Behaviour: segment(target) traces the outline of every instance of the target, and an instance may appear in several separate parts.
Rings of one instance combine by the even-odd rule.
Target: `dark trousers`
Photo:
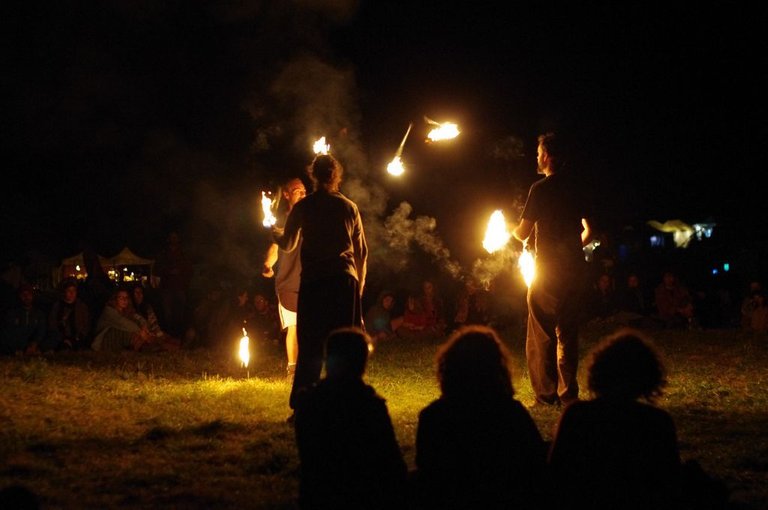
[[[297,318],[298,357],[289,404],[294,410],[301,391],[319,381],[322,372],[325,340],[330,332],[341,327],[362,326],[361,302],[358,281],[350,275],[344,274],[308,282],[302,281],[299,290]]]
[[[551,404],[556,402],[558,398],[565,403],[578,398],[579,391],[577,379],[578,357],[578,287],[574,285],[563,285],[557,286],[537,285],[535,280],[528,292],[528,316],[526,346],[526,357],[531,384],[537,401]]]

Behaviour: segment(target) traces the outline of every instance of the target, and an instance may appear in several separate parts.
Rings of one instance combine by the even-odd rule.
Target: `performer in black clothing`
[[[525,244],[533,232],[535,239],[536,276],[529,289],[527,299],[529,311],[527,329],[526,354],[531,383],[538,403],[552,405],[560,401],[565,404],[577,399],[579,391],[577,381],[578,349],[579,293],[583,287],[581,279],[587,272],[583,249],[590,239],[588,202],[579,192],[580,188],[573,175],[563,170],[565,159],[565,152],[559,139],[552,132],[538,137],[538,172],[546,176],[531,186],[521,221],[512,234]]]

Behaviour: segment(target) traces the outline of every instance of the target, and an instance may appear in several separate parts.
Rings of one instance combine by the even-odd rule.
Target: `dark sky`
[[[311,161],[311,142],[324,134],[348,171],[344,191],[362,206],[374,245],[383,243],[386,220],[406,201],[425,236],[460,259],[472,260],[490,211],[501,207],[514,222],[528,185],[535,179],[535,139],[546,129],[568,134],[577,149],[574,166],[596,197],[599,227],[610,230],[630,222],[675,219],[764,228],[764,187],[756,186],[766,131],[757,96],[765,84],[760,74],[765,46],[757,14],[742,6],[686,7],[682,2],[613,4],[529,2],[489,7],[483,2],[222,1],[98,1],[27,2],[4,15],[6,45],[4,131],[6,184],[2,204],[7,253],[38,250],[54,258],[74,254],[85,242],[106,255],[128,245],[145,257],[157,253],[168,230],[178,229],[197,256],[216,254],[220,262],[251,273],[265,234],[257,224],[256,197]],[[450,144],[425,144],[425,118],[459,123],[462,135]],[[411,121],[415,124],[402,153],[409,172],[397,181],[384,172]]]

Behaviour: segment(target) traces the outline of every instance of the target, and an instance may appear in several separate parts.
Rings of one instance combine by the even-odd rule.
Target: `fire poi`
[[[504,247],[508,242],[511,237],[511,235],[507,229],[506,221],[501,210],[495,210],[492,214],[489,220],[485,235],[483,242],[483,246],[489,253],[493,253]]]
[[[262,223],[264,227],[271,227],[275,225],[277,220],[273,212],[273,200],[268,196],[266,192],[262,191],[261,208],[262,206],[263,219]]]
[[[394,176],[399,176],[403,174],[405,170],[401,158],[402,153],[404,145],[412,128],[413,124],[414,123],[410,123],[404,136],[399,146],[395,156],[392,161],[388,164],[387,169],[388,173]]]
[[[490,217],[483,242],[483,246],[489,253],[493,253],[505,247],[511,238],[511,234],[507,229],[507,225],[501,210],[495,210]],[[533,255],[529,250],[525,244],[521,253],[518,259],[518,266],[525,282],[529,288],[535,276],[535,263]]]
[[[239,348],[238,355],[244,368],[248,368],[249,363],[250,359],[250,352],[249,339],[246,329],[242,328],[243,333],[243,337],[241,337],[239,344]]]
[[[457,125],[451,122],[439,123],[432,120],[424,116],[425,121],[429,124],[435,126],[426,137],[432,142],[452,139],[457,137],[460,133]]]
[[[326,143],[326,139],[324,135],[313,143],[313,152],[317,155],[325,155],[329,154],[330,150],[330,145]]]
[[[518,267],[519,267],[524,280],[527,285],[529,288],[535,277],[535,263],[533,255],[525,245],[518,260]]]

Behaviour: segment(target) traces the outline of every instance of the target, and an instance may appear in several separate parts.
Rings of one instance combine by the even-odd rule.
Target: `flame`
[[[405,170],[400,156],[395,156],[393,160],[388,164],[387,169],[388,173],[394,176],[399,176],[403,174]]]
[[[242,328],[243,336],[240,340],[239,347],[239,352],[238,354],[243,366],[247,368],[250,360],[249,338],[245,329],[246,328]]]
[[[314,142],[313,147],[313,152],[317,155],[327,155],[330,151],[330,145],[326,143],[326,138],[323,136]]]
[[[508,232],[505,219],[501,210],[495,210],[492,214],[489,220],[485,235],[483,242],[483,246],[489,253],[493,253],[504,247],[512,235]]]
[[[266,227],[270,227],[276,224],[277,220],[272,211],[272,207],[273,201],[266,193],[262,191],[262,197],[261,202],[262,210],[264,217],[262,224]]]
[[[438,141],[452,139],[458,136],[460,133],[456,124],[451,122],[446,122],[442,124],[437,124],[438,127],[431,130],[427,136],[431,141]]]
[[[528,249],[524,247],[523,251],[522,251],[518,260],[518,265],[526,284],[529,288],[535,277],[535,264],[533,254]]]

